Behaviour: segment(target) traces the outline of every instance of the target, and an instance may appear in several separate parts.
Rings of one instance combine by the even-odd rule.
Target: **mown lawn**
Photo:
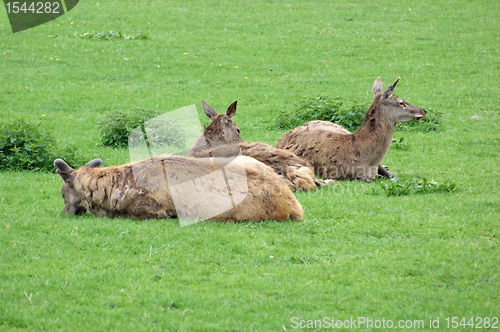
[[[128,162],[128,150],[101,146],[98,122],[109,112],[142,107],[168,111],[195,103],[202,123],[208,123],[199,103],[202,98],[219,111],[224,111],[232,101],[239,100],[235,120],[241,129],[243,139],[274,144],[285,131],[274,126],[279,111],[291,109],[303,97],[322,92],[349,101],[371,102],[371,84],[380,75],[386,86],[401,76],[395,93],[411,103],[441,115],[438,131],[396,130],[394,138],[404,138],[408,148],[391,148],[384,161],[402,182],[424,178],[457,183],[457,191],[422,193],[388,197],[380,188],[381,179],[371,183],[343,182],[309,193],[295,193],[304,210],[304,221],[227,224],[204,222],[181,228],[177,220],[139,220],[95,218],[89,214],[72,218],[59,214],[64,205],[59,192],[63,180],[54,172],[0,171],[0,330],[74,330],[263,331],[294,330],[300,321],[312,330],[329,330],[324,321],[364,318],[409,323],[422,320],[426,330],[438,317],[440,330],[452,329],[451,318],[467,319],[457,329],[471,331],[470,318],[491,318],[476,327],[500,328],[493,317],[500,317],[500,259],[499,255],[500,217],[500,78],[500,2],[489,0],[465,4],[456,1],[384,2],[343,1],[325,2],[143,1],[85,1],[57,20],[13,35],[6,14],[0,20],[0,122],[22,118],[51,132],[59,146],[72,146],[85,161],[100,157],[107,166]],[[90,40],[76,37],[74,33],[121,31],[128,34],[149,33],[149,39]]]

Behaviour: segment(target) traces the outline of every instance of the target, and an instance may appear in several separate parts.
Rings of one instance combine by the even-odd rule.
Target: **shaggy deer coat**
[[[380,76],[375,82],[372,88],[375,95],[373,103],[365,116],[364,124],[352,134],[341,126],[325,121],[311,121],[286,133],[279,140],[277,147],[288,150],[305,159],[314,167],[316,174],[326,179],[356,179],[368,182],[372,181],[378,173],[386,172],[386,176],[392,175],[383,169],[380,164],[390,148],[396,123],[413,120],[417,120],[426,116],[426,110],[407,103],[393,94],[395,88],[399,78],[383,93]]]
[[[178,216],[171,190],[173,185],[182,185],[188,181],[198,179],[195,190],[222,197],[228,195],[228,188],[215,178],[206,175],[214,171],[224,170],[226,184],[231,182],[230,196],[245,195],[242,201],[228,210],[208,219],[214,221],[250,221],[302,219],[303,210],[286,183],[269,167],[251,158],[240,156],[238,161],[243,164],[247,183],[243,184],[236,174],[241,173],[241,169],[236,169],[232,159],[197,159],[178,156],[158,156],[134,163],[113,167],[98,167],[102,161],[97,159],[75,170],[70,167],[61,159],[56,159],[54,163],[58,173],[66,183],[60,188],[65,204],[63,214],[80,214],[87,211],[96,216],[115,217],[133,217],[138,219],[159,218],[174,218]],[[213,205],[200,204],[187,195],[181,201],[182,209],[190,214],[186,217],[196,219],[208,209],[215,209]]]

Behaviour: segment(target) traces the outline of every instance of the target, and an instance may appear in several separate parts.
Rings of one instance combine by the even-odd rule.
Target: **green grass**
[[[295,193],[305,212],[303,221],[226,224],[202,222],[181,229],[177,220],[136,220],[62,216],[61,177],[53,173],[0,172],[0,330],[74,330],[263,331],[292,330],[291,317],[301,320],[361,318],[424,321],[428,330],[430,318],[440,317],[440,329],[446,329],[445,317],[500,317],[499,255],[500,217],[500,111],[499,107],[500,35],[498,16],[500,2],[491,0],[464,4],[453,1],[389,2],[284,2],[168,1],[81,1],[69,14],[30,30],[12,35],[6,14],[0,20],[0,121],[9,121],[21,117],[52,133],[58,146],[74,146],[87,161],[100,156],[106,166],[128,162],[128,151],[101,146],[98,123],[108,112],[139,107],[168,111],[195,104],[203,123],[209,123],[201,109],[201,97],[219,112],[238,99],[236,118],[244,139],[275,144],[284,131],[274,129],[276,116],[307,96],[323,93],[361,102],[372,101],[371,84],[380,75],[386,87],[400,76],[396,94],[412,104],[440,112],[439,132],[397,131],[394,138],[404,137],[408,149],[391,148],[383,163],[403,181],[424,178],[457,183],[457,192],[416,194],[395,197],[371,193],[380,183],[343,182],[309,193]],[[129,35],[149,32],[148,39],[88,40],[74,36],[95,31],[126,31]]]

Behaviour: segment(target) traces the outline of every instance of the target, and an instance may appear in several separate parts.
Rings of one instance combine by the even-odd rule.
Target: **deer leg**
[[[383,165],[379,164],[378,167],[378,173],[377,175],[381,177],[393,178],[395,175],[392,173],[388,171],[388,167],[387,167]]]

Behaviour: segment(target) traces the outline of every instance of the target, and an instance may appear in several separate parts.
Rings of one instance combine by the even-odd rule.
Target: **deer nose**
[[[427,115],[427,111],[424,109],[422,109],[425,115],[426,113]]]

